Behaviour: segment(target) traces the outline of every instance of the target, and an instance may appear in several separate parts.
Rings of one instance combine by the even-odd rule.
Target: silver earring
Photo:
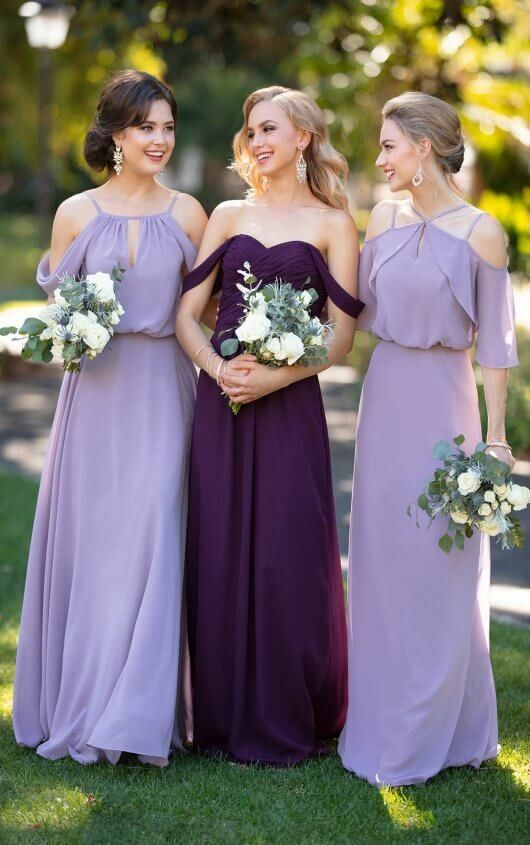
[[[414,187],[418,187],[422,184],[423,180],[423,170],[421,160],[419,166],[416,172],[411,181],[411,182]]]
[[[303,151],[300,147],[299,151],[299,155],[296,161],[296,177],[299,184],[305,183],[307,179],[307,164],[303,156]]]
[[[123,162],[123,157],[124,159],[122,148],[116,144],[115,149],[113,153],[114,165],[114,169],[117,175],[121,175],[120,174],[123,168],[122,166]]]

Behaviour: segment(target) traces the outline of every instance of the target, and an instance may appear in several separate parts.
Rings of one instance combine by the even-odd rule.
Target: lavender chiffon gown
[[[424,518],[420,531],[405,512],[410,502],[414,502],[437,466],[432,454],[434,442],[464,434],[471,449],[481,440],[477,393],[468,350],[478,327],[477,361],[486,367],[503,368],[517,365],[512,294],[507,268],[490,266],[466,241],[478,217],[474,214],[466,236],[460,238],[441,228],[437,218],[418,217],[418,223],[394,227],[365,243],[361,256],[360,295],[367,304],[357,328],[370,329],[379,339],[364,382],[358,424],[349,552],[349,702],[346,722],[338,745],[344,766],[374,784],[396,786],[423,782],[448,766],[479,765],[497,754],[496,696],[489,655],[489,537],[475,535],[462,552],[454,549],[448,556],[437,547],[444,524],[441,520],[428,529]]]
[[[331,477],[328,435],[318,380],[313,376],[247,405],[234,417],[215,382],[202,372],[199,379],[191,457],[187,555],[188,613],[194,708],[194,741],[200,752],[223,753],[239,761],[287,765],[326,751],[325,739],[338,735],[344,720],[346,704],[346,621]],[[248,260],[257,277],[269,282],[278,276],[298,287],[309,277],[319,296],[311,311],[318,316],[328,296],[344,311],[355,318],[363,307],[333,279],[319,250],[307,242],[294,241],[267,248],[250,235],[234,235],[183,280],[185,291],[199,284],[221,262],[215,288],[222,290],[213,345],[219,351],[220,333],[234,328],[242,312],[238,270]]]
[[[13,723],[17,742],[52,760],[69,755],[79,762],[117,761],[121,752],[135,753],[142,761],[165,765],[171,747],[180,748],[183,725],[179,710],[181,663],[181,608],[189,452],[196,383],[195,371],[174,336],[175,311],[179,301],[184,265],[193,266],[196,250],[170,213],[178,194],[165,213],[135,218],[110,215],[101,209],[70,246],[57,268],[50,273],[47,256],[38,267],[38,282],[50,293],[63,273],[108,271],[117,260],[126,271],[117,294],[126,312],[109,347],[95,360],[82,363],[81,373],[64,375],[43,472],[30,551],[15,675]],[[127,244],[128,220],[140,219],[139,245],[134,267],[130,267]]]

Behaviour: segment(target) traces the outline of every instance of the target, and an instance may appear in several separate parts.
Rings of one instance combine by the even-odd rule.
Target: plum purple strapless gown
[[[190,464],[190,497],[186,562],[189,630],[194,706],[194,741],[199,751],[223,753],[239,761],[288,766],[326,750],[325,739],[339,734],[346,710],[346,636],[344,600],[333,497],[328,437],[318,378],[313,376],[247,405],[234,417],[215,382],[202,372],[199,379]],[[215,288],[222,290],[213,345],[219,350],[219,333],[235,327],[241,314],[238,270],[248,260],[257,277],[269,282],[278,276],[300,288],[308,276],[320,296],[311,311],[318,316],[327,297],[354,318],[363,306],[346,292],[331,275],[320,252],[307,242],[293,241],[268,248],[249,235],[234,235],[184,279],[184,292],[198,284],[221,262]]]
[[[475,535],[462,552],[454,548],[448,556],[437,547],[445,522],[436,520],[429,531],[424,518],[420,530],[406,512],[408,504],[415,501],[438,465],[432,455],[434,442],[465,434],[464,448],[474,448],[481,438],[477,393],[468,350],[478,327],[477,361],[486,367],[503,368],[517,364],[512,293],[507,269],[493,267],[476,254],[466,239],[479,216],[473,215],[466,235],[460,238],[441,228],[438,219],[463,205],[432,218],[393,228],[366,242],[361,255],[360,295],[367,304],[357,328],[370,329],[380,339],[366,374],[359,413],[350,532],[349,567],[349,698],[347,720],[338,745],[344,766],[374,784],[398,786],[423,782],[448,766],[479,765],[497,754],[497,724],[495,691],[489,655],[489,537]]]
[[[16,667],[13,720],[16,740],[52,760],[69,755],[80,762],[117,761],[122,751],[137,754],[142,761],[165,765],[171,747],[182,748],[182,710],[179,715],[181,612],[189,453],[196,383],[195,370],[174,336],[174,323],[185,266],[193,267],[197,252],[168,209],[165,213],[137,218],[116,216],[97,209],[97,214],[69,247],[58,267],[50,274],[47,257],[39,265],[38,282],[49,293],[64,273],[110,271],[117,260],[126,271],[117,294],[126,311],[109,346],[96,360],[83,362],[80,374],[64,375],[42,476],[29,558]],[[140,219],[139,244],[134,268],[128,263],[127,230],[130,219]]]

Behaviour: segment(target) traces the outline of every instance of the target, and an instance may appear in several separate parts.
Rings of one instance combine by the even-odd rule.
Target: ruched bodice
[[[96,208],[97,214],[70,245],[56,269],[50,273],[48,254],[39,263],[37,281],[50,294],[64,274],[109,272],[117,262],[125,271],[117,294],[125,312],[115,333],[144,333],[154,337],[164,337],[174,333],[176,309],[180,300],[183,269],[192,267],[198,251],[170,213],[179,195],[175,195],[166,211],[159,214],[136,217],[120,216],[107,213],[90,197]],[[138,245],[134,265],[130,264],[128,245],[128,225],[131,220],[139,220]]]
[[[477,363],[492,367],[509,367],[517,364],[513,298],[507,267],[495,267],[478,255],[465,238],[458,237],[437,225],[434,218],[427,219],[418,215],[418,222],[392,228],[365,242],[361,256],[359,283],[361,297],[367,304],[357,328],[370,330],[379,338],[408,347],[426,349],[439,345],[456,350],[470,348],[478,330]]]
[[[237,286],[243,279],[237,271],[243,269],[244,262],[249,261],[253,274],[267,283],[278,277],[298,288],[302,287],[309,276],[311,286],[317,291],[318,297],[311,309],[312,316],[319,316],[328,296],[343,311],[353,317],[358,317],[363,307],[363,303],[351,296],[332,276],[320,251],[313,245],[305,241],[295,240],[281,243],[268,247],[250,235],[238,234],[229,239],[221,245],[203,262],[184,278],[183,293],[203,281],[214,269],[217,263],[221,261],[214,287],[214,292],[221,291],[219,310],[213,343],[217,346],[221,332],[223,340],[230,336],[229,332],[235,327],[241,315],[242,296]]]

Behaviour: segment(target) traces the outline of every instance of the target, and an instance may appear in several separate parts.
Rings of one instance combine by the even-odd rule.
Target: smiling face
[[[419,165],[430,151],[431,145],[427,139],[423,139],[418,145],[414,144],[403,132],[395,121],[386,118],[382,126],[380,136],[381,151],[376,161],[376,166],[382,169],[386,176],[392,192],[401,191],[410,188],[411,181],[418,169]]]
[[[295,175],[295,162],[299,152],[299,146],[305,149],[310,139],[309,133],[296,127],[282,107],[273,101],[259,101],[251,110],[248,119],[247,137],[246,141],[250,154],[253,158],[262,176],[273,177],[286,168],[290,169]]]
[[[122,147],[124,159],[124,166],[138,174],[155,176],[164,168],[170,157],[175,145],[175,124],[169,103],[164,100],[154,100],[151,105],[146,120],[138,126],[130,126],[113,136],[114,142]]]

